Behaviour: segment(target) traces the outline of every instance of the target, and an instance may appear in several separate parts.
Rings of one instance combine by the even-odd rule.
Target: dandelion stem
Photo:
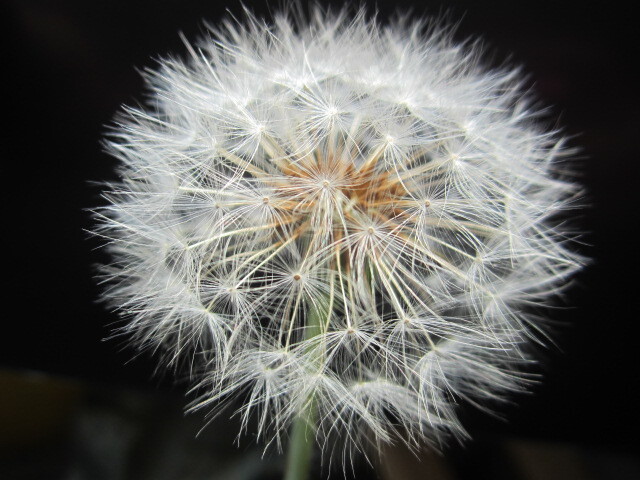
[[[317,420],[317,411],[315,398],[311,395],[300,414],[294,422],[292,428],[284,480],[308,480],[310,467],[315,441],[315,424]],[[310,340],[323,332],[327,314],[327,305],[324,301],[320,301],[311,307],[307,317],[307,323],[305,328],[304,341]],[[319,367],[323,350],[317,346],[309,346],[310,354],[316,357],[316,362]]]
[[[289,447],[286,470],[285,480],[304,480],[308,479],[315,438],[313,433],[315,420],[315,414],[310,403],[310,408],[306,411],[305,415],[298,417],[293,425]]]

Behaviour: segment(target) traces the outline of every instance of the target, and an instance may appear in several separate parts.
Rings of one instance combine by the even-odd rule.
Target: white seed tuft
[[[158,350],[169,365],[189,364],[203,395],[193,408],[211,407],[244,392],[243,429],[254,414],[261,434],[275,440],[312,401],[318,412],[318,441],[324,444],[335,433],[357,449],[402,437],[411,445],[427,440],[437,445],[451,435],[465,437],[454,407],[460,399],[480,406],[526,386],[527,346],[543,327],[531,308],[545,304],[580,266],[580,258],[570,250],[570,233],[557,215],[574,206],[578,191],[560,166],[569,153],[558,133],[541,129],[516,71],[482,69],[476,48],[455,44],[450,30],[428,22],[397,22],[383,28],[363,15],[328,14],[316,10],[307,21],[279,15],[270,26],[248,15],[244,25],[229,22],[192,48],[187,60],[167,59],[145,74],[152,96],[147,109],[125,108],[108,140],[109,152],[121,161],[121,180],[104,195],[108,204],[99,211],[97,233],[109,239],[113,263],[104,269],[109,282],[105,294],[128,320],[124,329],[140,347]]]

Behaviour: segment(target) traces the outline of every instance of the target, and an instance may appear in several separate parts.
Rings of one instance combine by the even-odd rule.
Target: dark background
[[[114,388],[132,388],[154,392],[183,392],[168,380],[152,376],[155,362],[145,356],[128,363],[134,353],[116,341],[103,341],[117,317],[95,301],[100,291],[92,279],[94,264],[105,260],[96,240],[87,237],[92,222],[86,208],[100,205],[99,189],[90,182],[114,179],[115,161],[102,152],[99,142],[119,105],[141,101],[143,84],[136,69],[154,65],[153,58],[168,52],[186,54],[177,32],[193,40],[203,30],[201,18],[217,24],[228,7],[232,13],[241,15],[240,2],[154,1],[111,0],[107,2],[14,0],[0,6],[5,39],[2,44],[2,136],[0,144],[2,184],[3,313],[0,334],[0,369],[19,372],[33,371]],[[532,395],[521,395],[513,406],[502,408],[508,422],[468,412],[467,424],[474,435],[507,435],[627,450],[637,447],[638,369],[639,338],[631,332],[638,319],[638,236],[640,123],[637,78],[631,71],[638,59],[632,14],[613,2],[589,4],[496,2],[469,1],[434,3],[428,9],[413,2],[415,15],[448,11],[453,20],[461,19],[456,38],[483,37],[490,54],[487,61],[499,63],[509,57],[529,74],[530,84],[542,102],[551,107],[550,114],[581,149],[580,176],[589,194],[579,222],[586,231],[584,253],[593,259],[566,295],[566,308],[549,313],[563,324],[554,337],[558,344],[543,351],[545,378]],[[381,19],[387,19],[395,9],[408,10],[412,2],[377,2]],[[263,2],[251,5],[258,14],[269,13]]]

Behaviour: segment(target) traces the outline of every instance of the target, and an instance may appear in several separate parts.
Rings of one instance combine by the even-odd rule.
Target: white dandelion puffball
[[[578,193],[564,165],[569,153],[559,132],[542,129],[516,70],[483,68],[476,45],[454,43],[451,29],[431,22],[397,20],[384,27],[364,14],[330,13],[314,9],[306,20],[278,14],[270,25],[248,15],[242,22],[227,21],[198,44],[189,46],[186,59],[166,58],[144,74],[150,91],[145,108],[124,108],[107,141],[109,152],[121,162],[118,182],[109,186],[106,206],[99,210],[97,233],[107,238],[113,263],[103,268],[108,281],[105,295],[127,320],[122,329],[141,348],[158,352],[165,367],[186,366],[200,395],[192,407],[212,409],[239,399],[243,430],[254,423],[267,442],[282,436],[296,418],[313,408],[317,441],[323,444],[334,435],[357,449],[401,439],[412,445],[466,435],[455,410],[459,402],[484,407],[527,384],[528,346],[545,332],[535,307],[547,304],[582,262],[571,250],[572,234],[559,214],[574,206]]]

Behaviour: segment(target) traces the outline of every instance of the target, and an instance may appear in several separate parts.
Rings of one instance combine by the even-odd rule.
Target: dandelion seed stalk
[[[316,422],[316,415],[311,404],[306,414],[296,419],[293,424],[288,448],[285,480],[304,480],[308,479],[311,462],[315,445],[314,430],[313,424]]]
[[[293,422],[288,448],[285,476],[285,480],[306,480],[309,476],[310,468],[315,446],[315,433],[318,416],[316,401],[312,396],[307,401],[304,409],[298,417]],[[327,317],[329,305],[326,299],[321,299],[315,307],[311,309],[307,316],[305,339],[310,341],[322,334]],[[321,370],[323,363],[323,347],[319,344],[311,354],[316,357],[315,367]]]

